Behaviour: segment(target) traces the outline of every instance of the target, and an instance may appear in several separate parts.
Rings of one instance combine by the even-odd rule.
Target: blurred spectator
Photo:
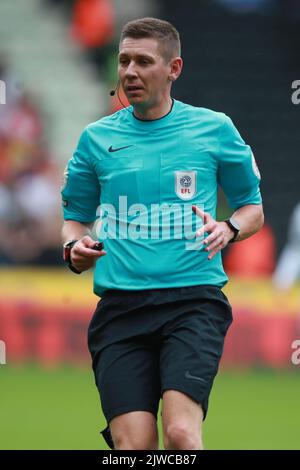
[[[247,277],[256,277],[269,276],[273,273],[275,265],[275,239],[271,227],[265,224],[261,230],[250,238],[238,243],[231,244],[227,252],[224,262],[225,270],[229,275],[233,275]]]
[[[45,262],[52,264],[60,262],[60,253],[58,248],[60,244],[59,222],[60,214],[58,194],[59,183],[58,170],[51,160],[44,142],[42,120],[40,113],[29,94],[13,86],[14,81],[13,74],[2,59],[0,63],[0,79],[4,79],[8,87],[7,105],[0,105],[0,264],[31,263],[43,264]]]
[[[74,39],[87,50],[88,56],[96,66],[98,69],[106,63],[107,55],[111,53],[112,41],[114,37],[115,23],[115,16],[113,7],[110,0],[76,0],[74,8],[71,30],[72,35]]]
[[[287,290],[292,287],[295,282],[300,278],[300,203],[298,203],[294,209],[291,216],[288,229],[288,236],[286,245],[283,250],[280,257],[273,277],[273,281],[276,287],[281,290]]]

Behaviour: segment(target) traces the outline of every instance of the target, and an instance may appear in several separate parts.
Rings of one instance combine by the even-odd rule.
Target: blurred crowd
[[[45,120],[36,98],[20,84],[6,57],[0,55],[0,79],[6,83],[6,105],[0,104],[0,265],[28,264],[53,265],[62,263],[60,231],[61,224],[60,199],[61,168],[54,156],[50,154],[46,141],[43,127]],[[58,8],[65,17],[72,40],[82,48],[82,52],[95,68],[96,78],[101,76],[101,80],[105,79],[110,87],[114,88],[116,81],[116,65],[115,52],[117,48],[118,27],[116,23],[115,4],[113,0],[41,0],[46,7]],[[248,240],[230,247],[225,253],[225,266],[229,274],[234,274],[248,276],[271,275],[275,268],[276,252],[275,238],[270,226],[266,223],[264,229]],[[269,13],[280,10],[285,17],[300,18],[300,2],[296,0],[217,0],[220,5],[237,13]],[[112,98],[110,109],[113,112],[129,104],[123,92],[119,89],[122,105],[117,95]],[[277,270],[276,279],[280,276]]]
[[[25,88],[9,63],[9,56],[0,52],[0,80],[5,83],[5,104],[0,103],[0,265],[50,265],[61,264],[61,237],[60,233],[61,221],[60,201],[61,167],[55,156],[50,154],[44,131],[45,117],[39,102],[30,90]],[[80,46],[84,55],[94,68],[96,77],[108,81],[108,86],[113,87],[115,80],[115,64],[109,65],[114,55],[115,15],[113,3],[109,0],[43,0],[44,6],[58,9],[65,18],[67,30],[72,41]],[[114,112],[122,106],[115,96],[111,103],[110,110]],[[124,105],[129,104],[123,95]]]
[[[88,60],[93,67],[96,79],[107,84],[110,89],[115,87],[117,80],[117,76],[116,71],[117,67],[116,52],[118,49],[118,36],[121,25],[117,13],[117,9],[118,1],[114,0],[43,0],[46,5],[58,9],[61,14],[65,17],[71,40],[81,48],[83,56]],[[120,88],[115,96],[111,98],[108,109],[112,113],[129,104],[123,90]]]
[[[116,25],[115,10],[112,0],[43,0],[47,5],[58,8],[65,18],[70,32],[70,36],[73,41],[81,47],[88,60],[92,62],[99,77],[103,78],[107,64],[110,58],[115,46],[114,42]]]
[[[49,153],[44,139],[42,115],[34,99],[17,79],[4,57],[0,57],[0,79],[6,83],[6,104],[0,104],[0,264],[20,264],[24,263],[47,264],[54,264],[59,262],[58,246],[60,242],[59,223],[60,212],[58,196],[59,180],[59,170],[54,160]]]

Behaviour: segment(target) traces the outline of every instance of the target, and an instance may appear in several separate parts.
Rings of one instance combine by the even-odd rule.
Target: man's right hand
[[[94,240],[90,237],[86,235],[75,243],[71,251],[71,262],[74,267],[78,270],[82,272],[87,270],[94,266],[97,259],[107,254],[105,250],[99,251],[92,249],[98,242]]]

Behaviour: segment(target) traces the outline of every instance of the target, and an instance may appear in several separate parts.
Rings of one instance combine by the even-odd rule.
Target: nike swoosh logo
[[[133,145],[130,145],[126,146],[118,148],[113,148],[111,145],[108,150],[110,153],[119,151],[120,150],[128,148],[132,146]]]
[[[201,382],[206,383],[206,382],[207,381],[202,378],[195,376],[189,373],[191,372],[187,371],[185,372],[185,376],[187,379],[191,379],[196,380]]]

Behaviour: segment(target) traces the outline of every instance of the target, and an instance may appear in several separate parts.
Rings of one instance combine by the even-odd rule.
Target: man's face
[[[159,104],[163,98],[167,96],[169,92],[170,82],[167,81],[171,70],[170,65],[166,63],[159,50],[159,44],[156,39],[148,38],[139,39],[125,38],[120,45],[118,72],[121,83],[128,100],[133,105],[141,105],[147,107]]]

